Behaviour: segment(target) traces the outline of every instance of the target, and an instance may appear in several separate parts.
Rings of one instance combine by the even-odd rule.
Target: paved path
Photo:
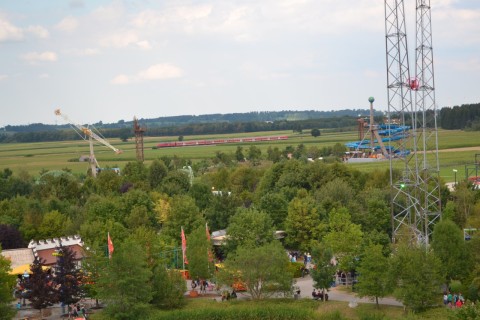
[[[364,303],[375,303],[375,301],[367,298],[359,298],[354,292],[350,292],[342,290],[338,287],[332,287],[328,292],[329,300]],[[296,285],[300,288],[301,292],[301,298],[312,298],[311,294],[313,290],[313,281],[309,274],[303,278],[297,278],[296,281],[297,281]],[[403,306],[402,303],[393,298],[384,298],[379,300],[379,304],[382,304],[396,306]]]
[[[353,292],[349,292],[338,287],[332,287],[328,292],[329,300],[340,301],[344,301],[354,303],[375,303],[375,301],[367,298],[360,298]],[[299,287],[301,292],[300,294],[300,298],[310,299],[312,298],[311,294],[313,290],[313,281],[309,274],[303,278],[297,278],[295,285]],[[396,306],[403,306],[402,303],[393,298],[384,298],[379,300],[379,304],[389,305]],[[221,297],[219,295],[215,295],[216,291],[209,291],[204,295],[200,294],[200,296],[211,297],[217,301],[221,301]],[[184,294],[188,296],[191,286],[191,281],[187,279],[187,285],[188,291]],[[249,297],[241,292],[237,294],[239,299],[245,298]]]

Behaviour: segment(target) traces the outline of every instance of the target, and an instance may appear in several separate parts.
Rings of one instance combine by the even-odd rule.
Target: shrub
[[[288,266],[288,271],[292,273],[294,278],[298,278],[302,276],[302,267],[304,267],[304,264],[300,262],[290,262]]]

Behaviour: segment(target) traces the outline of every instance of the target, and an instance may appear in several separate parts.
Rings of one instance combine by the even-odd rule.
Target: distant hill
[[[259,122],[292,121],[298,121],[314,119],[320,119],[342,117],[346,116],[351,117],[358,117],[359,114],[365,116],[370,114],[369,109],[347,109],[335,111],[317,111],[313,110],[305,111],[274,111],[256,112],[238,113],[195,115],[184,115],[146,119],[142,118],[138,121],[149,128],[160,127],[169,127],[182,126],[192,124],[219,123]],[[47,125],[40,123],[14,126],[9,125],[5,126],[4,131],[10,134],[24,132],[42,132],[67,129],[69,125]],[[120,120],[115,123],[103,123],[102,121],[92,124],[98,129],[113,129],[132,128],[132,121],[128,121]],[[376,116],[380,116],[384,114],[379,111],[374,111]]]

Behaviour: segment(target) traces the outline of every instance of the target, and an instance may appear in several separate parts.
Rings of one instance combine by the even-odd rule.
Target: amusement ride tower
[[[428,245],[434,224],[441,216],[439,176],[438,144],[435,97],[430,0],[416,0],[416,61],[415,76],[411,77],[409,66],[404,0],[385,0],[386,61],[387,65],[388,119],[389,124],[396,122],[411,129],[404,132],[404,137],[396,147],[401,152],[399,157],[390,157],[390,180],[392,197],[391,201],[392,233],[392,242],[403,234],[415,236],[411,240]],[[411,100],[414,92],[415,101]]]

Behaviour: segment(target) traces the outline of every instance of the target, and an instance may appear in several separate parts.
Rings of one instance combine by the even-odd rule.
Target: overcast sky
[[[386,110],[387,97],[385,56],[384,1],[376,0],[128,0],[121,1],[92,0],[0,0],[0,126],[36,123],[65,123],[54,115],[54,109],[59,108],[74,121],[82,123],[109,122],[154,117],[259,111],[300,110],[328,110],[368,108],[368,96],[375,96],[375,109]],[[436,94],[438,107],[480,102],[480,0],[431,0],[432,9]],[[410,62],[414,62],[415,19],[414,0],[409,0],[406,7],[410,50]]]

